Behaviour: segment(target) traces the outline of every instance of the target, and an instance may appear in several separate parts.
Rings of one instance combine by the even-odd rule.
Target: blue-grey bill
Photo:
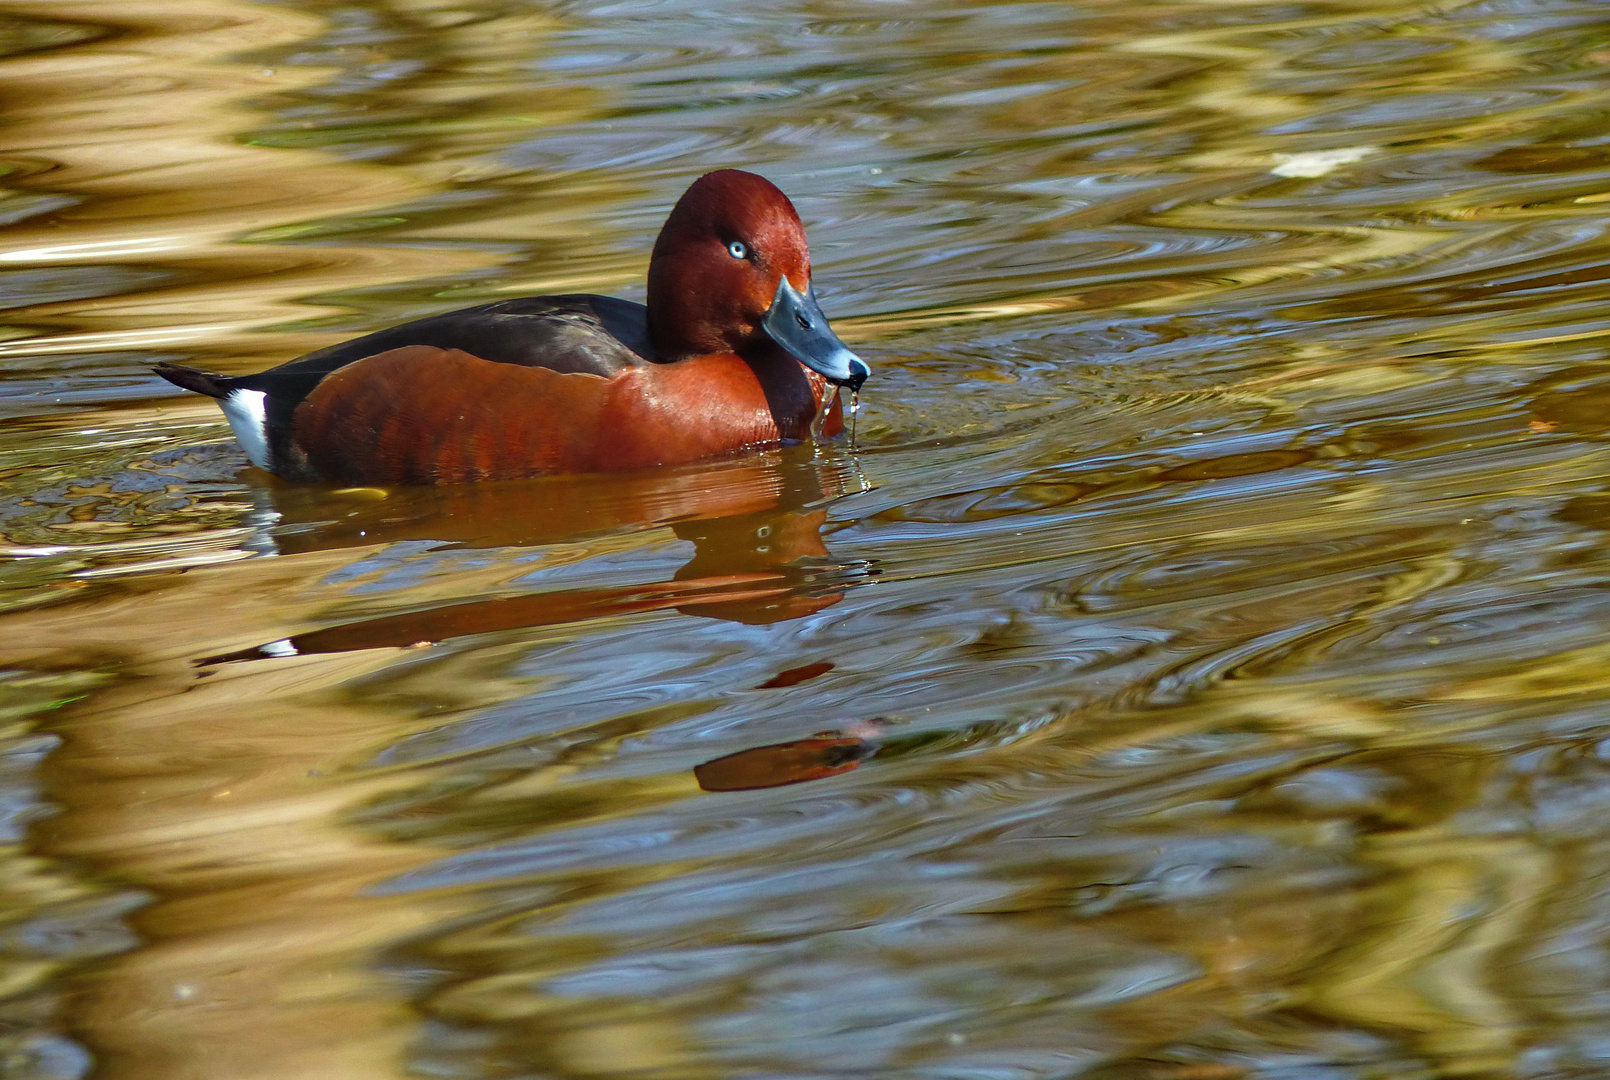
[[[870,368],[837,337],[817,302],[812,287],[802,294],[782,275],[772,304],[760,323],[765,333],[802,363],[822,375],[831,383],[857,391],[870,375]]]

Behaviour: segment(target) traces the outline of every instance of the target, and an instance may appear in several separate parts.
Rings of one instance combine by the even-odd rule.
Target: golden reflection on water
[[[0,964],[0,1077],[208,1077],[1097,1077],[1112,1080],[1601,1075],[1606,1057],[1606,541],[1610,528],[1604,341],[1609,58],[1598,0],[930,4],[578,5],[480,0],[59,0],[1,3],[0,303]],[[793,194],[809,227],[824,304],[875,365],[857,450],[806,447],[639,475],[418,492],[285,486],[247,470],[210,403],[174,397],[144,366],[163,357],[246,371],[362,330],[490,297],[534,291],[634,291],[662,213],[694,174],[724,164],[760,169]]]
[[[153,5],[64,0],[43,5],[7,5],[12,16],[35,14],[94,30],[97,36],[70,49],[6,57],[0,77],[23,107],[12,110],[0,154],[16,159],[17,199],[44,188],[59,204],[41,225],[25,221],[10,226],[0,249],[0,267],[159,264],[167,286],[103,299],[91,306],[76,302],[30,305],[27,323],[15,328],[8,355],[27,356],[152,347],[208,350],[245,344],[249,330],[307,312],[286,302],[348,283],[407,279],[442,267],[442,260],[403,250],[252,248],[238,242],[255,231],[303,220],[310,206],[332,216],[423,195],[431,185],[407,172],[332,161],[324,154],[293,151],[266,153],[234,141],[258,119],[242,97],[292,91],[329,76],[319,69],[253,67],[230,59],[231,54],[295,42],[318,31],[320,21],[288,8],[204,0]]]

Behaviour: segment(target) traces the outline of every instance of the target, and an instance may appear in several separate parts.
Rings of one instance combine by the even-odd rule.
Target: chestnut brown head
[[[776,186],[756,174],[722,169],[703,176],[687,190],[671,212],[654,246],[648,277],[649,330],[657,350],[668,359],[719,353],[745,353],[769,339],[834,383],[859,387],[870,372],[866,365],[839,341],[815,301],[805,231],[791,202]]]

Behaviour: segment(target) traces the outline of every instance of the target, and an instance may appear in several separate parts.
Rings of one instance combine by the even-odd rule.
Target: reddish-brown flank
[[[328,375],[295,411],[292,437],[319,475],[341,482],[388,484],[453,483],[559,473],[605,471],[687,462],[748,446],[805,437],[824,394],[832,392],[823,379],[780,352],[746,361],[729,353],[628,370],[611,379],[486,361],[462,351],[414,345],[367,358]],[[829,435],[842,428],[836,403],[825,429]]]

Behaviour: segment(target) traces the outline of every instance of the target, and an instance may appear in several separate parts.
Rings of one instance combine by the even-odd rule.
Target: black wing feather
[[[235,387],[266,391],[270,397],[301,401],[326,375],[356,361],[396,348],[418,345],[461,350],[489,361],[547,368],[562,373],[587,373],[610,377],[631,366],[641,366],[657,362],[647,334],[646,307],[611,297],[577,294],[509,300],[440,314],[386,329],[322,349],[272,369],[234,380]]]

